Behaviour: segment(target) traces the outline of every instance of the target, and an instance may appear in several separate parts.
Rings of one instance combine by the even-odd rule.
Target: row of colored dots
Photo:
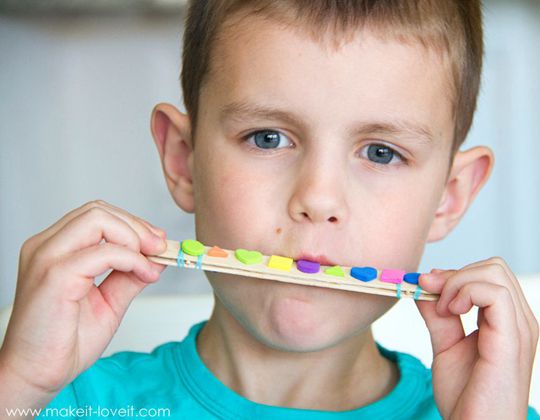
[[[397,284],[404,282],[417,285],[420,273],[415,272],[407,273],[403,270],[387,269],[382,269],[380,281],[388,283]],[[262,263],[263,255],[258,251],[248,250],[244,249],[236,249],[235,254],[236,259],[246,265],[252,265]],[[350,271],[351,277],[364,282],[368,282],[377,278],[377,270],[373,267],[352,267]],[[273,255],[269,257],[268,267],[271,268],[289,272],[293,263],[293,259],[288,257]],[[203,254],[205,250],[204,246],[201,242],[194,240],[186,240],[181,242],[181,251],[189,255],[198,256]],[[320,272],[320,264],[316,262],[305,260],[297,260],[297,266],[298,270],[305,273],[314,274]],[[224,250],[214,245],[209,251],[207,255],[215,257],[227,257],[228,253]],[[339,266],[325,268],[325,274],[341,277],[345,275],[343,269]]]

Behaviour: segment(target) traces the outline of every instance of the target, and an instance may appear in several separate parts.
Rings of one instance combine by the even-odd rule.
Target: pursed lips
[[[306,253],[301,253],[296,257],[294,259],[295,261],[304,260],[315,262],[319,263],[320,265],[327,266],[332,266],[337,265],[337,264],[324,255],[317,255]]]

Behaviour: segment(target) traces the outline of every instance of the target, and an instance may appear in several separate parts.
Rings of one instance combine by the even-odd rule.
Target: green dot
[[[205,249],[204,245],[200,242],[196,240],[184,240],[181,244],[182,251],[187,254],[193,256],[198,256],[204,254],[205,250]]]
[[[241,262],[247,265],[251,265],[259,263],[263,262],[262,261],[262,255],[260,252],[256,251],[250,251],[243,249],[236,249],[235,254],[236,258]]]
[[[326,274],[340,277],[344,277],[344,273],[342,268],[339,266],[334,266],[326,269],[325,268],[325,272]]]

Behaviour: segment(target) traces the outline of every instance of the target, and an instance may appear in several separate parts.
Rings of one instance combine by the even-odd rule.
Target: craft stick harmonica
[[[185,240],[181,242],[167,240],[167,250],[159,255],[147,256],[150,260],[161,264],[219,272],[297,284],[389,296],[398,298],[407,297],[417,300],[437,300],[439,296],[422,290],[418,284],[419,273],[407,273],[401,270],[388,269],[378,270],[372,267],[322,266],[319,263],[305,260],[294,261],[292,258],[274,255],[266,256],[257,251],[238,249],[233,251],[221,248],[217,246],[209,247],[196,240]]]

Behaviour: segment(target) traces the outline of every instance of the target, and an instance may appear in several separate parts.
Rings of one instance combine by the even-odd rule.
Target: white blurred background
[[[0,307],[12,302],[16,281],[19,249],[26,238],[46,228],[70,210],[90,200],[100,198],[140,216],[165,229],[172,240],[194,237],[193,217],[176,207],[167,190],[149,128],[150,111],[157,102],[168,101],[183,109],[179,80],[182,30],[182,1],[133,0],[121,2],[86,2],[92,9],[76,8],[85,2],[74,2],[67,11],[63,1],[43,2],[0,1],[0,30]],[[517,275],[540,273],[540,1],[485,0],[485,37],[486,49],[483,85],[474,127],[463,148],[484,144],[492,147],[497,158],[491,179],[456,230],[443,242],[428,246],[420,270],[429,271],[432,267],[455,268],[495,255],[503,256]],[[174,292],[189,293],[209,292],[210,288],[201,272],[168,268],[160,282],[147,288],[145,294]],[[24,3],[28,3],[34,12],[25,9]]]

